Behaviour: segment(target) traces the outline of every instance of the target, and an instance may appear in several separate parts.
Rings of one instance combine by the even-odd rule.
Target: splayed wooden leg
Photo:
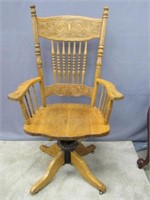
[[[45,174],[38,182],[33,185],[30,191],[31,194],[35,194],[36,193],[44,187],[50,182],[57,172],[60,167],[64,164],[64,154],[61,150],[56,157],[54,157],[49,166]]]
[[[95,187],[99,189],[102,193],[106,191],[106,189],[105,185],[96,178],[91,172],[87,166],[84,160],[74,151],[72,152],[71,153],[71,161],[72,163],[84,178],[85,180]]]
[[[85,146],[81,143],[80,142],[75,150],[80,156],[84,156],[90,153],[93,153],[96,148],[96,146],[94,145],[90,145],[86,147],[87,146]]]
[[[40,147],[41,151],[42,151],[47,154],[53,157],[55,157],[58,153],[59,151],[60,153],[60,149],[58,145],[57,144],[53,144],[53,145],[49,147],[45,145],[41,145]]]

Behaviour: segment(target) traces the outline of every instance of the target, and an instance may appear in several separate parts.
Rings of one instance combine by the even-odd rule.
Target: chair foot
[[[149,161],[148,157],[144,160],[143,158],[139,158],[137,161],[138,168],[141,169],[149,163]]]
[[[40,147],[41,151],[42,151],[47,154],[53,157],[55,157],[58,153],[59,151],[60,153],[60,149],[58,145],[57,144],[53,144],[53,145],[49,147],[45,145],[41,145]]]
[[[54,159],[53,157],[53,159],[50,164],[44,176],[37,182],[31,187],[30,193],[33,194],[37,193],[40,190],[44,187],[50,182],[57,172],[60,167],[64,164],[64,154],[61,150]]]
[[[106,189],[105,185],[94,176],[89,169],[86,164],[84,160],[74,151],[72,152],[71,153],[71,159],[72,163],[80,173],[87,182],[88,182],[95,187],[100,191],[102,192],[100,193],[104,193],[106,190]]]
[[[103,192],[99,190],[99,194],[101,195],[105,192]]]
[[[94,153],[94,151],[96,148],[96,146],[94,145],[90,145],[86,147],[81,143],[79,143],[75,151],[81,156],[84,156],[90,153]]]

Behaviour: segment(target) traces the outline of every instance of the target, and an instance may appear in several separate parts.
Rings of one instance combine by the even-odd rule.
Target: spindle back
[[[31,12],[33,29],[34,37],[35,49],[38,74],[42,79],[41,86],[42,97],[43,101],[43,105],[45,105],[46,97],[52,95],[75,96],[79,96],[84,95],[88,97],[92,98],[93,91],[93,87],[85,86],[85,81],[86,67],[88,51],[88,41],[92,39],[99,39],[96,67],[95,74],[95,78],[99,78],[101,70],[104,45],[105,34],[106,26],[106,22],[108,15],[108,9],[106,6],[104,9],[103,16],[101,19],[93,18],[78,16],[73,16],[65,15],[67,16],[44,17],[36,17],[36,10],[35,6],[31,6]],[[40,37],[48,39],[50,43],[54,84],[49,86],[44,85],[43,73],[42,64],[41,53],[39,39]]]

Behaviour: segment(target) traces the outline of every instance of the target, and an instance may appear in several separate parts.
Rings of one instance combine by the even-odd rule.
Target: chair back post
[[[42,104],[45,108],[46,104],[46,100],[44,88],[44,84],[43,73],[42,64],[41,53],[39,40],[38,31],[38,26],[37,22],[36,9],[35,5],[31,5],[30,7],[31,11],[32,22],[32,26],[34,38],[35,51],[36,59],[37,66],[38,76],[42,77],[41,78],[40,87],[41,94]]]
[[[100,78],[101,72],[102,60],[104,48],[104,44],[106,32],[106,26],[108,15],[109,8],[107,7],[105,7],[104,10],[102,20],[102,25],[100,37],[98,49],[97,61],[96,66],[96,71],[95,78]]]
[[[96,78],[100,78],[101,73],[102,61],[103,53],[104,49],[104,45],[106,30],[106,26],[108,15],[109,8],[108,7],[104,7],[103,15],[102,20],[101,32],[100,37],[98,49],[97,60],[96,64],[95,79],[93,93],[91,102],[91,106],[93,107],[95,103],[96,99],[97,90],[98,88],[98,84],[96,82]]]

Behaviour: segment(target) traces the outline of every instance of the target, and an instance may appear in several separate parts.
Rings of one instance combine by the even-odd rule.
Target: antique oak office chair
[[[50,182],[60,167],[64,164],[69,163],[75,166],[76,168],[85,179],[102,193],[105,192],[106,188],[104,184],[97,179],[90,171],[82,158],[85,155],[94,151],[95,146],[93,145],[86,147],[81,143],[81,139],[93,136],[103,136],[108,134],[110,130],[109,121],[112,109],[113,101],[118,100],[123,98],[123,95],[116,90],[114,85],[105,80],[100,79],[100,75],[102,63],[102,58],[103,54],[106,23],[108,15],[108,8],[104,7],[103,17],[100,19],[78,16],[66,16],[44,17],[37,17],[35,6],[31,6],[31,12],[33,28],[35,48],[38,76],[21,84],[16,91],[8,95],[9,99],[19,102],[25,122],[24,125],[24,131],[29,134],[35,136],[44,136],[50,139],[56,140],[58,142],[50,147],[43,145],[39,148],[44,152],[54,157],[49,166],[45,175],[36,183],[31,187],[31,194],[36,193]],[[40,37],[45,38],[50,41],[52,62],[53,78],[54,83],[49,86],[45,86],[44,81],[40,45],[39,41]],[[98,39],[98,50],[95,71],[94,82],[92,87],[87,86],[84,81],[86,73],[86,63],[88,52],[88,42],[92,39]],[[90,104],[60,103],[47,105],[46,100],[47,97],[52,95],[63,96],[85,96],[91,99]],[[40,108],[34,84],[39,83],[42,103]],[[95,106],[96,99],[98,94],[99,86],[103,87],[102,88],[98,107]]]

